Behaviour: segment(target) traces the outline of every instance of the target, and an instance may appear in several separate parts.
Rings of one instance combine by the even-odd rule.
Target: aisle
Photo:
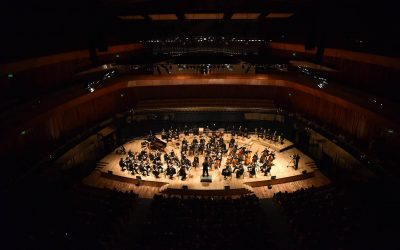
[[[296,245],[292,235],[292,231],[289,224],[287,222],[285,217],[277,206],[272,199],[260,199],[260,204],[263,209],[267,215],[268,222],[272,229],[271,232],[275,240],[275,242],[279,242],[279,249],[285,250],[289,250],[296,249],[295,247]]]

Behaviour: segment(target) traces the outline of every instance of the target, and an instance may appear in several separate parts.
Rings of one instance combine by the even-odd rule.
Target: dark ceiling
[[[8,0],[2,1],[0,10],[2,31],[1,62],[7,62],[25,58],[79,49],[86,49],[92,46],[120,44],[155,39],[173,38],[179,36],[194,36],[205,35],[260,38],[279,42],[302,43],[314,43],[319,46],[343,48],[380,54],[399,56],[399,34],[397,25],[399,20],[397,9],[391,4],[384,1],[369,3],[363,1],[281,0],[271,1],[241,0],[237,1],[229,0],[119,0],[115,1],[105,0],[80,1],[76,0],[62,1],[38,1]],[[188,20],[184,15],[188,13],[222,13],[221,19],[209,20]],[[257,13],[260,17],[250,20],[232,20],[234,13]],[[176,20],[157,21],[152,19],[151,14],[175,14]],[[294,13],[290,18],[265,18],[270,13]],[[122,20],[120,16],[140,16],[143,20]]]

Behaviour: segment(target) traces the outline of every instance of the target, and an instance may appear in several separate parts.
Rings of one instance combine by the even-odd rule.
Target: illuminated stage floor
[[[276,157],[270,174],[266,176],[258,170],[256,177],[250,177],[246,170],[244,177],[237,179],[234,175],[232,178],[224,179],[221,173],[226,161],[226,156],[223,157],[221,169],[212,169],[209,172],[212,177],[212,183],[200,182],[200,177],[202,173],[201,167],[196,169],[192,168],[187,179],[182,181],[177,175],[171,179],[163,174],[158,178],[151,176],[141,176],[140,186],[156,187],[160,193],[170,194],[217,195],[238,195],[248,193],[252,193],[256,188],[276,185],[314,178],[314,172],[316,168],[314,161],[309,157],[294,147],[293,143],[286,140],[283,145],[258,138],[252,134],[249,139],[240,137],[236,138],[239,147],[245,144],[253,153],[258,152],[259,156],[266,146],[275,151]],[[104,178],[116,181],[137,184],[136,176],[127,171],[122,171],[118,162],[121,157],[125,158],[127,155],[120,155],[113,152],[105,157],[100,161],[97,169],[100,173],[97,178]],[[143,138],[138,138],[124,145],[127,151],[139,152]],[[175,143],[180,143],[185,136],[181,133],[179,141],[174,141],[167,143],[166,152],[175,151],[176,155],[180,156],[180,146]],[[299,168],[295,170],[291,161],[290,155],[295,153],[300,154],[301,158],[299,164]],[[227,144],[231,138],[231,134],[224,134],[224,140]],[[186,137],[190,145],[193,138],[192,134]],[[200,167],[205,157],[200,156]],[[189,160],[193,161],[193,156],[188,156]],[[162,162],[165,164],[162,156]],[[155,136],[160,137],[160,135]]]

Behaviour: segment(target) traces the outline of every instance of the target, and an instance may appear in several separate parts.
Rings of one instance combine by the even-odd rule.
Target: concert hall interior
[[[399,193],[400,109],[400,37],[398,9],[388,0],[369,2],[358,0],[76,0],[48,1],[6,0],[0,3],[2,35],[0,50],[0,131],[2,243],[5,249],[268,249],[292,250],[398,249],[400,198]]]

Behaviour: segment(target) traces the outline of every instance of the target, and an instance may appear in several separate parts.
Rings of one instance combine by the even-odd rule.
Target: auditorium
[[[352,250],[357,249],[399,249],[400,221],[400,197],[399,193],[400,161],[396,154],[400,151],[400,87],[400,35],[398,10],[390,1],[332,0],[71,0],[50,1],[7,0],[0,4],[2,35],[0,65],[0,131],[2,244],[4,249],[86,249],[107,250],[132,249],[179,250],[202,249]]]

